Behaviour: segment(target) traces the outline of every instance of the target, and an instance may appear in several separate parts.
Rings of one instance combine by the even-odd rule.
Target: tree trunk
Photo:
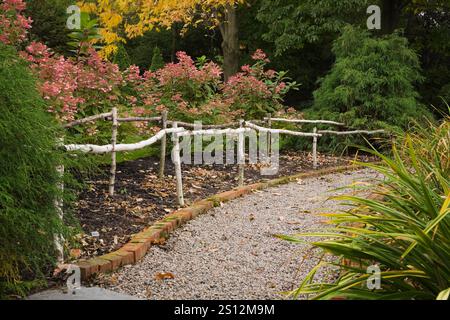
[[[177,26],[178,25],[174,24],[172,26],[172,33],[171,52],[171,62],[175,63],[176,61],[177,44],[178,36],[179,32],[178,34]]]
[[[223,22],[219,26],[223,41],[222,42],[222,47],[224,59],[223,68],[225,81],[228,81],[229,78],[237,73],[239,69],[239,29],[236,9],[234,5],[227,5],[225,8],[225,18]]]
[[[402,0],[383,0],[382,3],[381,13],[382,17],[382,34],[389,34],[393,33],[398,26],[400,21],[400,16],[402,8]]]

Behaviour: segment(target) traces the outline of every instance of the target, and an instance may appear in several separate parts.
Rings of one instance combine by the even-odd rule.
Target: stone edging
[[[299,179],[312,178],[329,174],[362,169],[364,166],[356,165],[343,166],[328,168],[279,178],[265,182],[261,182],[237,188],[217,194],[206,199],[199,201],[188,207],[179,209],[167,215],[162,219],[132,237],[132,239],[120,249],[104,255],[87,260],[81,260],[75,263],[80,268],[82,280],[86,280],[91,276],[98,273],[112,272],[125,265],[134,264],[143,258],[152,245],[158,244],[167,239],[170,233],[183,224],[192,219],[223,203],[240,197],[256,190],[260,190],[288,183]]]

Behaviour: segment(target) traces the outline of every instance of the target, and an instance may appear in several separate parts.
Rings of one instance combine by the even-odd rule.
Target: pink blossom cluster
[[[90,101],[98,101],[102,93],[109,101],[118,100],[114,89],[123,84],[123,79],[117,65],[102,60],[94,50],[90,50],[88,56],[83,60],[74,60],[53,54],[49,48],[43,44],[38,42],[33,42],[21,53],[24,58],[31,62],[31,67],[40,80],[39,84],[39,88],[45,100],[49,100],[50,107],[48,111],[54,113],[60,122],[64,122],[71,121],[75,119],[77,113]]]
[[[225,96],[232,97],[237,99],[248,95],[252,95],[263,98],[268,98],[272,95],[268,87],[262,80],[258,79],[254,76],[243,73],[239,73],[234,76],[230,78],[228,82],[224,85],[223,89]]]
[[[257,49],[255,53],[252,55],[252,59],[256,61],[262,61],[266,63],[269,63],[270,61],[267,56],[265,52],[263,50],[259,49]]]
[[[184,81],[192,81],[200,83],[209,82],[217,82],[221,80],[222,71],[220,67],[212,61],[206,64],[201,68],[197,68],[192,58],[184,52],[181,51],[176,54],[178,61],[177,63],[170,63],[161,69],[157,71],[155,75],[154,75],[161,85],[173,84]]]
[[[184,116],[196,118],[202,115],[210,115],[211,111],[207,108],[205,103],[215,94],[222,78],[222,70],[215,62],[208,62],[201,66],[197,66],[192,58],[184,52],[179,52],[176,54],[178,62],[174,63],[169,63],[159,70],[155,72],[146,72],[143,77],[144,81],[138,90],[145,105],[149,108],[153,109],[157,112],[169,109],[183,117]]]
[[[142,76],[141,76],[139,67],[134,65],[131,65],[128,69],[124,71],[124,76],[126,81],[133,84],[138,85],[145,79],[145,76],[149,77],[149,74]]]
[[[30,18],[26,18],[22,13],[25,9],[26,5],[23,0],[2,0],[0,7],[0,42],[7,44],[15,44],[23,42],[26,38],[27,32],[31,27],[32,20]]]

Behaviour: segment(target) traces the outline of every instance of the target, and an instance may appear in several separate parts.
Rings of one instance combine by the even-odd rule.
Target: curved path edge
[[[134,264],[142,259],[152,245],[159,244],[169,237],[170,233],[185,223],[206,212],[214,207],[218,206],[222,203],[238,198],[251,193],[257,190],[261,190],[295,181],[299,179],[313,178],[328,174],[359,170],[365,166],[354,164],[350,165],[327,168],[314,171],[296,174],[232,189],[228,191],[217,194],[206,199],[196,202],[190,206],[185,208],[181,208],[167,215],[163,218],[132,237],[129,242],[119,249],[104,255],[86,260],[80,260],[74,263],[79,266],[81,273],[81,280],[85,281],[97,273],[105,273],[114,271],[125,265]]]

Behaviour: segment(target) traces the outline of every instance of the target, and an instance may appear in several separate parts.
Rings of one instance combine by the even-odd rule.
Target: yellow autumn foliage
[[[78,3],[82,11],[97,15],[101,29],[101,34],[106,45],[102,51],[102,55],[107,57],[116,51],[116,43],[125,41],[124,36],[131,38],[137,37],[142,35],[147,31],[157,27],[170,28],[174,22],[182,22],[186,26],[191,25],[195,26],[206,21],[213,26],[219,25],[222,16],[221,11],[228,5],[236,5],[244,3],[246,0],[154,0],[149,1],[135,0],[83,0]]]

